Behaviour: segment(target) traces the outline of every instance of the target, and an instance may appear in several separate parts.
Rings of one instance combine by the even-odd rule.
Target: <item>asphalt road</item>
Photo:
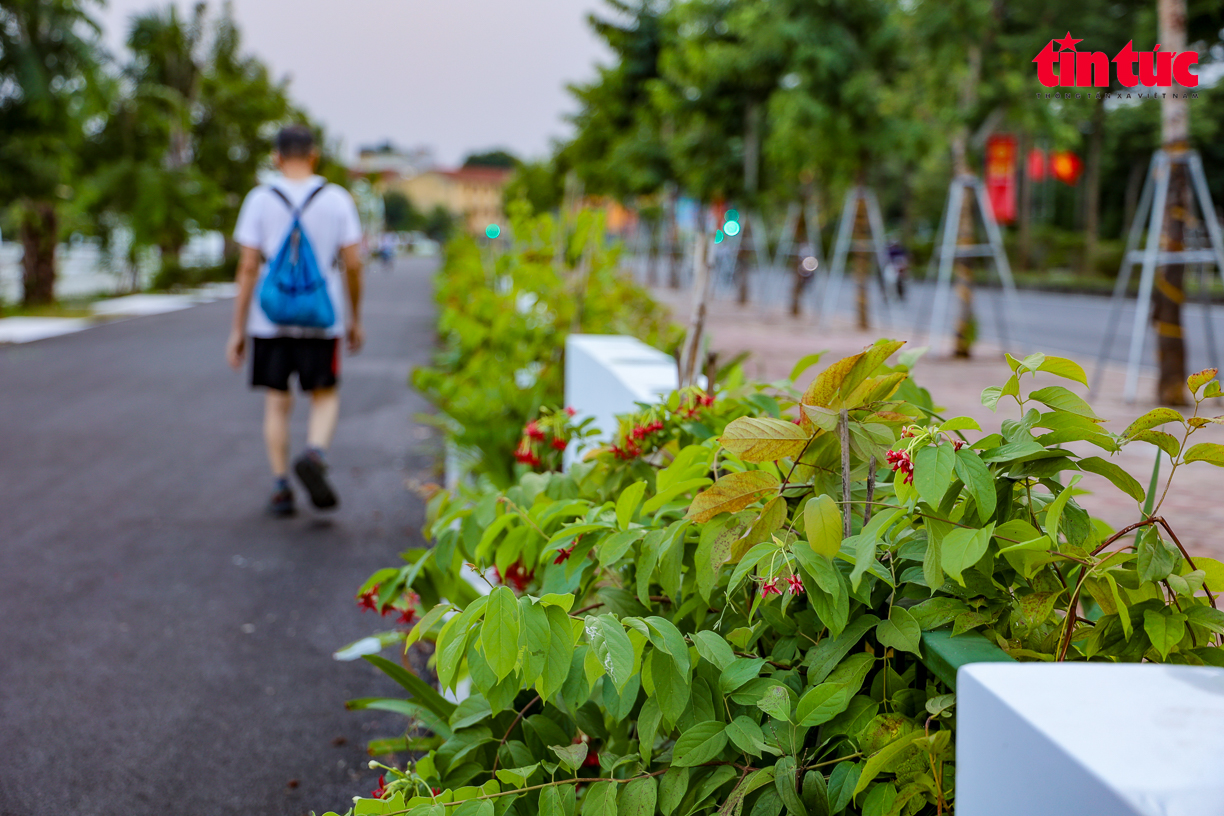
[[[405,385],[410,368],[428,356],[434,329],[429,279],[433,261],[401,261],[394,272],[367,274],[367,349],[342,361],[342,421],[329,459],[342,506],[329,516],[307,511],[281,522],[261,514],[270,486],[261,439],[262,399],[222,359],[231,301],[109,324],[86,332],[0,350],[0,816],[294,814],[342,810],[376,784],[363,749],[368,739],[402,734],[402,717],[343,709],[348,698],[395,693],[396,687],[363,661],[338,663],[332,651],[381,627],[372,613],[360,614],[353,597],[360,582],[408,546],[421,546],[422,504],[405,486],[405,478],[428,478],[435,442],[411,417],[427,405]],[[305,405],[295,415],[295,445],[305,444]]]

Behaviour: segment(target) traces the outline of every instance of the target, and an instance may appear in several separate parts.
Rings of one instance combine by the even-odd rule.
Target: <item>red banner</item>
[[[996,220],[1001,223],[1012,223],[1016,217],[1016,190],[1017,144],[1016,137],[1008,134],[997,134],[989,137],[986,146],[986,156],[984,180]]]

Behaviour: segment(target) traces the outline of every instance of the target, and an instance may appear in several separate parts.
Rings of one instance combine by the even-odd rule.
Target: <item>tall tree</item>
[[[72,195],[71,187],[80,142],[89,80],[97,65],[97,26],[78,0],[0,0],[0,196],[14,203],[23,249],[23,302],[28,305],[47,303],[54,299],[56,245],[59,237],[59,212],[62,201]]]

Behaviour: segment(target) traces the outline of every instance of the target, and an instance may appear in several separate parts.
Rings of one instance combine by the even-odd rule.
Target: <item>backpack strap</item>
[[[295,220],[300,219],[308,206],[321,191],[327,186],[327,181],[312,190],[307,196],[300,207],[295,208],[285,194],[274,185],[269,185],[268,189],[276,195],[290,210]]]

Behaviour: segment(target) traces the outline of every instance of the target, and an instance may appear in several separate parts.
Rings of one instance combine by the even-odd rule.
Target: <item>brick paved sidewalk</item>
[[[751,377],[767,380],[786,378],[797,360],[815,351],[828,351],[822,363],[800,378],[804,385],[824,364],[856,353],[882,336],[906,340],[921,346],[923,338],[914,338],[910,327],[862,332],[842,317],[818,326],[812,316],[791,317],[785,310],[715,301],[710,305],[707,320],[710,347],[725,360],[747,350],[751,354],[744,367]],[[913,376],[949,414],[973,416],[987,433],[998,431],[1001,420],[1018,416],[1013,402],[1010,411],[1002,401],[997,415],[979,403],[983,387],[1003,384],[1010,372],[999,348],[980,343],[972,360],[957,360],[931,350],[918,362]],[[1224,471],[1201,462],[1182,467],[1161,510],[1189,552],[1224,559]],[[1123,369],[1108,368],[1101,391],[1090,399],[1096,412],[1109,420],[1107,428],[1118,433],[1136,417],[1153,407],[1154,376],[1140,376],[1139,401],[1129,406],[1122,401]],[[1102,477],[1085,473],[1079,486],[1093,493],[1076,499],[1093,515],[1117,529],[1140,518],[1134,502]],[[1149,484],[1156,449],[1145,443],[1133,443],[1112,458],[1145,486]],[[678,322],[686,323],[690,308],[689,294],[683,290],[655,289],[653,295],[671,308]],[[1089,391],[1079,384],[1041,374],[1036,385],[1061,384],[1086,397]],[[1195,441],[1224,442],[1224,429],[1212,425],[1196,434]],[[1206,410],[1209,415],[1224,413],[1224,406],[1211,405]],[[1099,451],[1091,446],[1070,445],[1079,452]],[[1167,458],[1162,467],[1161,488],[1168,473]],[[1091,375],[1091,360],[1078,360]],[[1023,387],[1032,389],[1027,378]]]

